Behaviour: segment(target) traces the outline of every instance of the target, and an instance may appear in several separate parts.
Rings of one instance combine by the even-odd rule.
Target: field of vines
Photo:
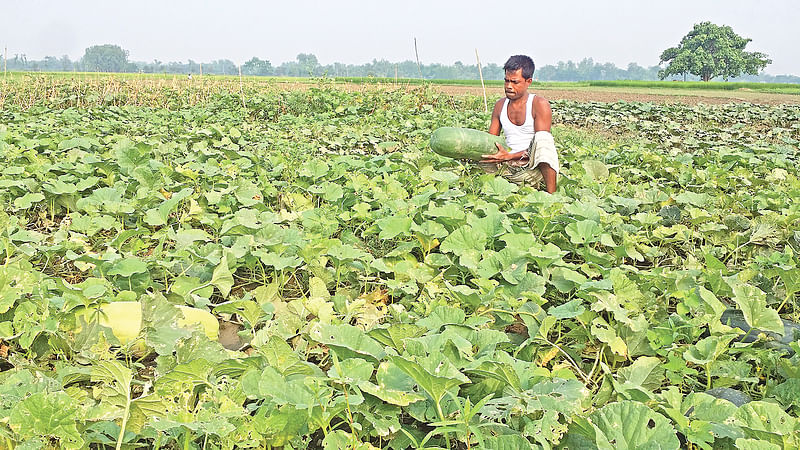
[[[10,449],[302,449],[523,449],[787,449],[800,447],[800,232],[800,106],[553,102],[555,137],[563,169],[555,195],[512,184],[470,164],[437,156],[427,148],[431,132],[442,125],[488,129],[482,97],[444,95],[429,85],[344,90],[323,79],[297,90],[233,80],[160,81],[28,76],[0,83],[0,448]],[[187,322],[181,305],[211,312],[220,322],[219,338]],[[113,316],[101,324],[99,308],[121,301],[138,302],[136,314]],[[132,339],[119,339],[124,328],[134,326]]]

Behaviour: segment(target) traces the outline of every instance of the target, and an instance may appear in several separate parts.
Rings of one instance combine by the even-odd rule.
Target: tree
[[[732,77],[737,77],[743,73],[757,75],[759,71],[772,62],[765,54],[758,52],[747,52],[743,49],[752,40],[738,35],[728,26],[719,26],[709,22],[703,22],[694,26],[693,30],[683,37],[678,46],[669,48],[663,51],[660,57],[660,63],[667,63],[667,67],[659,72],[659,77],[663,79],[670,75],[684,75],[688,73],[698,76],[704,81],[721,76],[726,80]]]
[[[296,58],[298,64],[302,72],[302,76],[311,76],[318,75],[317,69],[319,65],[316,55],[311,54],[299,53]]]
[[[242,69],[243,74],[247,75],[256,76],[270,76],[274,74],[274,70],[272,65],[269,60],[262,60],[254,56],[252,59],[248,61],[243,64]]]
[[[117,45],[107,44],[92,46],[86,49],[81,61],[83,69],[89,71],[114,72],[122,72],[128,69],[128,52]]]
[[[63,56],[59,59],[60,69],[58,70],[64,71],[68,71],[72,70],[73,66],[73,64],[68,55],[61,55]]]

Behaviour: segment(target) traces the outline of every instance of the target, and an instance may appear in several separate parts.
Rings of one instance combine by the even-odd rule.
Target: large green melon
[[[479,161],[483,159],[482,155],[493,154],[498,152],[495,143],[499,143],[505,147],[505,142],[503,138],[478,130],[466,128],[448,127],[443,127],[435,130],[430,139],[430,146],[433,151],[440,155],[456,159],[467,159],[475,161]]]

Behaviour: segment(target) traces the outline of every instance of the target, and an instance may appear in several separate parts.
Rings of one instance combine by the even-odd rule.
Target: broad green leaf
[[[214,270],[212,276],[210,283],[218,288],[224,299],[227,298],[234,284],[235,284],[233,276],[228,264],[227,255],[224,255]]]
[[[331,182],[326,182],[322,184],[323,190],[323,199],[329,202],[334,202],[342,198],[344,194],[344,190],[342,188],[340,184]]]
[[[484,182],[481,188],[481,193],[489,197],[493,197],[503,201],[516,192],[518,189],[517,185],[508,181],[502,177],[493,177]]]
[[[773,395],[786,407],[794,406],[796,407],[800,406],[800,378],[790,378],[774,387],[774,388],[770,390],[771,395]]]
[[[327,373],[328,377],[344,383],[358,383],[370,380],[374,370],[374,367],[372,363],[360,358],[350,358],[341,361],[335,362]]]
[[[83,137],[74,137],[74,138],[62,140],[59,144],[58,147],[59,150],[69,150],[75,148],[81,148],[87,150],[91,149],[92,143],[90,139]]]
[[[766,305],[766,297],[763,291],[753,286],[746,284],[738,284],[733,286],[734,300],[742,312],[747,323],[753,328],[769,331],[783,335],[784,331],[784,326],[777,312]]]
[[[758,439],[751,439],[739,438],[735,440],[736,449],[741,450],[782,450],[784,447],[780,445],[766,441]]]
[[[513,367],[508,364],[494,361],[485,361],[475,368],[466,370],[467,373],[497,380],[502,382],[518,393],[523,390],[519,377]]]
[[[310,375],[314,374],[314,368],[308,363],[302,360],[298,354],[292,349],[286,341],[278,336],[271,336],[267,342],[259,349],[260,353],[264,355],[269,365],[279,371],[282,375],[287,376],[299,374]]]
[[[602,162],[597,160],[584,160],[582,163],[585,173],[591,178],[596,181],[601,182],[605,181],[609,175],[609,170],[607,166]]]
[[[624,306],[632,312],[641,310],[642,303],[645,298],[641,291],[638,289],[637,284],[627,277],[623,271],[617,268],[613,268],[610,273],[610,278],[612,282],[614,293]]]
[[[266,266],[272,267],[275,271],[281,271],[288,268],[292,268],[300,266],[302,263],[302,259],[295,256],[286,256],[272,251],[268,251],[261,249],[251,251],[251,255],[258,257],[261,262]]]
[[[88,212],[90,214],[102,211],[113,215],[118,214],[129,214],[135,211],[133,203],[124,197],[124,187],[104,187],[96,189],[88,196],[80,199],[76,202],[76,206],[79,210]]]
[[[617,374],[617,381],[615,389],[627,397],[633,399],[641,398],[647,400],[651,393],[657,391],[661,386],[664,379],[664,369],[661,365],[662,361],[656,357],[640,356],[632,365],[620,369]],[[642,398],[637,392],[645,393],[646,397]]]
[[[441,206],[431,205],[426,212],[425,210],[425,215],[432,217],[437,218],[437,222],[454,225],[459,222],[463,223],[463,219],[467,218],[463,208],[456,203],[452,202],[448,202]]]
[[[311,159],[303,165],[300,170],[299,173],[300,176],[314,179],[318,179],[324,176],[328,173],[330,169],[329,165],[322,161],[318,159]]]
[[[485,251],[487,237],[484,233],[478,232],[468,225],[464,225],[451,233],[442,243],[440,247],[441,251],[447,253],[452,253],[460,257],[463,265],[467,260],[476,263],[479,261],[481,252]],[[472,265],[466,266],[471,267]]]
[[[240,204],[246,207],[253,206],[260,203],[263,203],[264,199],[263,194],[257,185],[248,180],[240,179],[235,183],[236,187],[234,191],[234,195]]]
[[[145,213],[144,221],[149,225],[154,226],[162,226],[167,224],[170,215],[177,207],[182,200],[190,196],[193,192],[193,188],[185,188],[180,191],[172,194],[169,198],[164,200],[158,207],[147,210]]]
[[[530,442],[520,435],[514,434],[509,434],[509,435],[487,436],[482,442],[482,448],[501,450],[515,450],[531,448]]]
[[[198,358],[176,366],[156,380],[154,387],[155,391],[160,395],[166,397],[174,396],[184,392],[190,392],[197,386],[208,384],[208,378],[213,368],[212,364],[208,361],[202,358]]]
[[[537,244],[529,249],[529,254],[537,263],[541,269],[545,269],[549,266],[557,262],[561,261],[562,257],[568,253],[552,243],[548,243],[544,245]]]
[[[357,260],[370,261],[373,257],[368,253],[349,244],[340,243],[331,247],[327,252],[328,255],[340,261],[353,261]]]
[[[602,318],[598,317],[592,321],[591,329],[591,334],[604,343],[608,344],[610,349],[619,356],[626,357],[628,356],[628,349],[624,340],[618,336],[615,330],[608,325]]]
[[[685,360],[696,364],[703,365],[707,364],[717,359],[720,355],[726,351],[728,345],[734,336],[732,335],[725,335],[723,336],[710,336],[700,340],[687,349],[683,354]]]
[[[176,243],[176,249],[180,250],[192,246],[196,242],[207,242],[211,240],[211,236],[206,231],[199,229],[190,229],[186,230],[182,229],[175,234],[174,239]]]
[[[400,406],[405,406],[425,399],[424,396],[414,391],[414,382],[412,378],[393,363],[384,361],[379,366],[376,372],[376,378],[377,384],[373,384],[367,380],[362,381],[358,383],[359,388],[365,392],[376,397],[389,404]]]
[[[255,398],[268,398],[278,405],[291,405],[299,409],[309,408],[319,403],[314,394],[304,382],[305,377],[285,377],[272,367],[265,367],[263,371],[249,370],[243,375],[241,383],[243,392],[248,396]]]
[[[580,299],[576,299],[555,307],[548,308],[548,314],[557,318],[558,319],[570,319],[581,315],[586,311]]]
[[[797,433],[800,429],[800,419],[787,414],[782,407],[773,403],[761,401],[755,401],[746,404],[739,408],[733,419],[735,424],[745,429],[750,437],[761,439],[774,443],[784,445],[784,437],[792,436],[797,444]]]
[[[32,270],[27,262],[20,261],[16,261],[8,264],[0,266],[0,314],[4,314],[12,308],[17,301],[32,293],[40,281],[40,277]]]
[[[374,340],[368,336],[360,329],[347,324],[337,325],[329,325],[318,323],[313,327],[309,333],[310,338],[318,342],[326,345],[339,354],[340,359],[356,356],[360,357],[364,357],[375,362],[382,360],[385,355],[383,348]]]
[[[130,257],[124,258],[115,261],[111,269],[107,273],[110,275],[118,275],[124,277],[130,277],[135,274],[140,273],[144,273],[148,271],[148,265],[143,261],[134,257]]]
[[[159,355],[165,355],[173,353],[182,339],[190,338],[192,331],[178,326],[178,322],[183,316],[180,310],[174,305],[170,303],[160,294],[142,296],[141,300],[142,306],[142,323],[145,334],[145,338],[147,345],[153,348]]]
[[[674,197],[675,201],[680,204],[688,204],[699,207],[707,207],[709,198],[707,194],[701,193],[697,193],[686,191]]]
[[[290,405],[275,409],[271,406],[262,406],[258,411],[253,420],[254,427],[258,429],[261,436],[263,436],[263,442],[266,447],[283,448],[289,444],[291,440],[302,434],[304,430],[308,429],[309,412],[303,409]]]
[[[22,439],[49,437],[57,439],[64,448],[83,448],[85,442],[77,428],[80,420],[77,403],[69,396],[62,392],[38,392],[15,404],[11,410],[8,420],[9,427]]]
[[[136,168],[141,166],[147,163],[151,149],[147,144],[141,143],[136,144],[128,139],[124,139],[119,141],[114,145],[113,152],[122,173],[128,174]]]
[[[550,283],[563,293],[568,293],[576,287],[579,286],[587,281],[586,277],[577,271],[563,267],[553,267],[550,269]]]
[[[570,429],[570,433],[576,433],[581,434],[600,449],[615,450],[656,449],[678,449],[680,444],[675,431],[668,419],[652,410],[642,403],[631,401],[623,401],[606,405],[590,415],[588,423]]]
[[[447,360],[435,355],[432,355],[419,361],[412,359],[408,359],[400,356],[390,357],[391,361],[416,382],[419,387],[427,393],[436,405],[440,402],[448,390],[466,383],[470,382],[469,378],[460,372]]]
[[[381,231],[378,238],[385,239],[391,239],[398,236],[408,236],[412,223],[412,218],[407,216],[398,215],[394,215],[377,220],[376,223]]]
[[[14,208],[18,210],[31,208],[30,207],[34,204],[39,202],[45,199],[44,195],[40,193],[27,193],[20,197],[15,198],[13,202]]]
[[[368,335],[385,346],[389,346],[402,353],[404,346],[404,340],[410,338],[415,338],[423,335],[428,329],[414,324],[398,323],[394,323],[388,326],[381,326],[373,328],[368,332]]]
[[[779,271],[779,275],[782,282],[783,282],[787,292],[787,294],[800,292],[800,269],[797,268],[789,270],[783,270]]]

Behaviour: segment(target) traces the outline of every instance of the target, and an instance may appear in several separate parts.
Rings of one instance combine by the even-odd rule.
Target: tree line
[[[25,71],[68,71],[188,74],[209,74],[232,75],[240,73],[250,76],[317,77],[361,77],[475,80],[479,78],[478,64],[468,64],[458,61],[451,65],[437,63],[419,64],[410,60],[394,63],[383,59],[361,64],[334,63],[323,66],[312,53],[299,53],[295,60],[273,65],[270,60],[253,57],[240,66],[228,59],[220,59],[209,62],[163,62],[156,60],[149,62],[129,61],[129,52],[116,44],[89,46],[80,60],[74,62],[66,55],[59,58],[48,56],[41,60],[28,60],[25,55],[16,54],[4,62],[10,70]],[[730,27],[704,22],[696,25],[681,41],[678,46],[669,48],[662,52],[659,65],[644,67],[632,62],[622,69],[611,63],[599,63],[588,57],[577,63],[570,61],[538,67],[534,74],[534,79],[540,81],[639,80],[649,81],[662,79],[675,80],[708,81],[716,76],[731,81],[744,81],[800,83],[800,77],[791,75],[768,75],[759,72],[772,61],[764,53],[744,51],[745,47],[751,40],[737,35]],[[503,80],[504,72],[501,65],[491,63],[481,67],[484,78],[490,80]]]

